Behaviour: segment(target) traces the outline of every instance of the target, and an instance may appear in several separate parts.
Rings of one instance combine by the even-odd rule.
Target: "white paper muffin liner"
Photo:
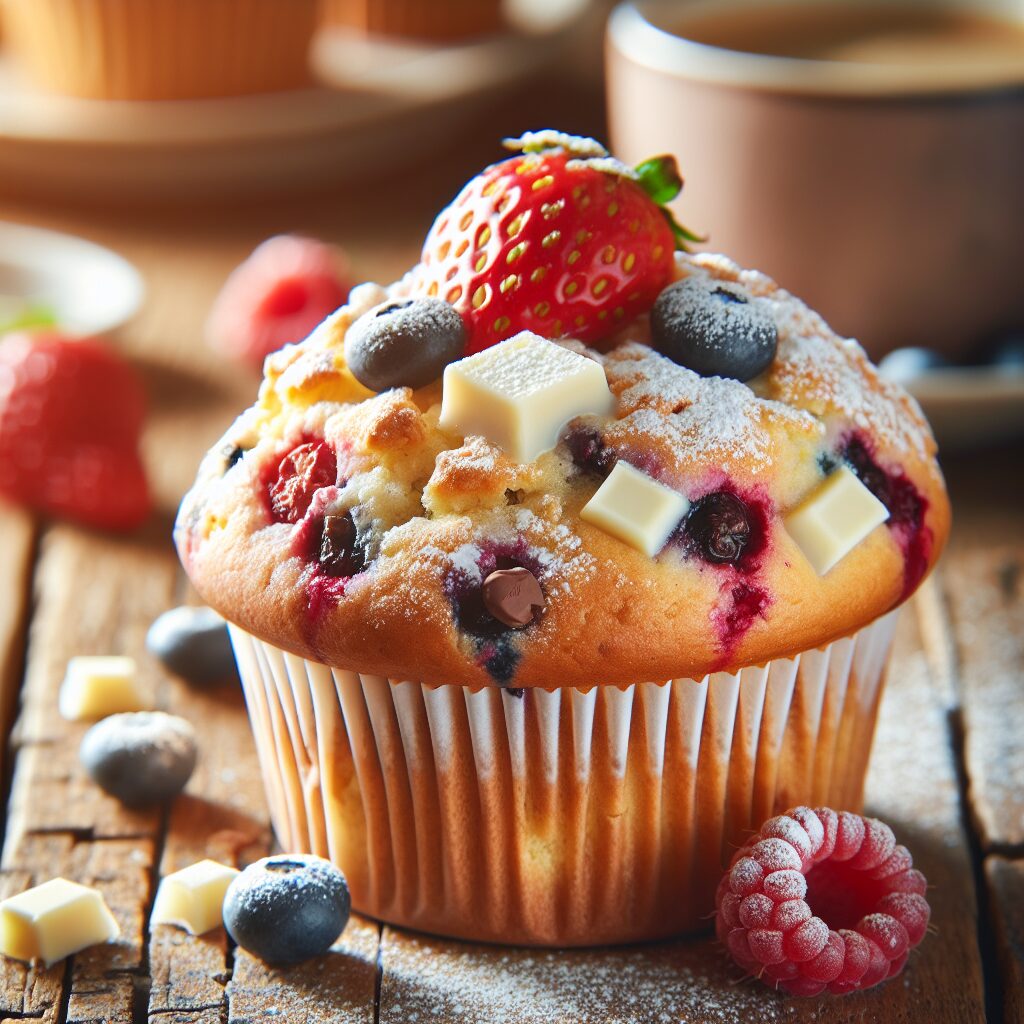
[[[658,938],[706,927],[722,867],[747,834],[773,814],[800,803],[858,810],[896,612],[848,637],[788,659],[695,680],[516,691],[428,685],[327,667],[283,651],[230,626],[275,829],[284,850],[328,856],[346,872],[356,910],[392,923],[455,937],[536,945],[590,945]]]

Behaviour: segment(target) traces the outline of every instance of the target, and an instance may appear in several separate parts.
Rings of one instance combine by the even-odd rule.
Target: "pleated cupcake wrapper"
[[[309,83],[308,52],[317,17],[317,0],[8,0],[5,15],[11,47],[39,83],[47,89],[78,96],[114,99],[170,99],[232,95],[300,87]]]
[[[516,691],[430,685],[335,669],[295,656],[231,627],[275,829],[283,849],[329,856],[346,872],[357,910],[399,925],[470,939],[548,945],[589,945],[655,938],[705,928],[722,868],[738,845],[769,816],[801,802],[858,810],[894,621],[894,612],[852,636],[792,658],[695,680]]]

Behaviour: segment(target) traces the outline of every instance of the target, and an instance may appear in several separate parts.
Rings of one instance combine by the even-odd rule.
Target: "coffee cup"
[[[955,356],[991,334],[1024,326],[1024,15],[1020,6],[989,0],[919,0],[913,7],[851,5],[851,0],[675,0],[634,0],[616,7],[609,21],[606,44],[610,137],[616,155],[630,163],[663,152],[676,153],[686,184],[675,210],[683,223],[708,233],[708,247],[768,273],[821,312],[839,332],[856,337],[876,356],[896,346],[921,345]],[[846,12],[859,12],[861,27],[843,35]]]

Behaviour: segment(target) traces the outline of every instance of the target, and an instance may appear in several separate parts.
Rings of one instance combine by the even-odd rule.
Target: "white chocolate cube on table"
[[[604,530],[608,533],[652,557],[659,552],[689,509],[690,504],[686,497],[660,483],[636,468],[620,460],[581,512],[581,517]]]
[[[119,656],[77,656],[69,660],[59,696],[59,711],[64,718],[75,721],[95,721],[116,713],[149,710],[153,706],[138,682],[136,662],[132,658]]]
[[[90,946],[116,938],[121,933],[100,891],[62,878],[56,878],[4,900],[0,905],[0,954],[23,961],[42,960],[47,967]]]
[[[194,935],[202,934],[222,924],[222,909],[225,893],[231,882],[239,873],[235,868],[206,859],[164,877],[160,883],[151,917],[151,924],[172,924],[183,928]]]
[[[481,435],[500,446],[514,460],[525,463],[554,448],[564,425],[574,417],[589,413],[610,414],[615,404],[602,366],[595,361],[526,331],[508,340],[448,365],[444,373],[440,427],[467,435]]]
[[[843,466],[835,471],[785,519],[785,528],[818,574],[823,576],[890,516],[885,506],[848,467]]]

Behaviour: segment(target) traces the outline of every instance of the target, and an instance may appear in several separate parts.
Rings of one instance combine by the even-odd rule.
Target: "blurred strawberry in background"
[[[146,410],[143,386],[133,369],[120,355],[95,339],[70,337],[53,331],[40,332],[18,331],[0,339],[0,495],[37,511],[98,528],[125,530],[135,528],[147,518],[153,505],[137,448]]]
[[[313,239],[294,235],[280,235],[267,239],[230,275],[214,304],[206,326],[209,343],[229,355],[244,360],[258,369],[266,356],[288,344],[301,341],[328,315],[344,303],[351,288],[347,259],[339,249]]]

